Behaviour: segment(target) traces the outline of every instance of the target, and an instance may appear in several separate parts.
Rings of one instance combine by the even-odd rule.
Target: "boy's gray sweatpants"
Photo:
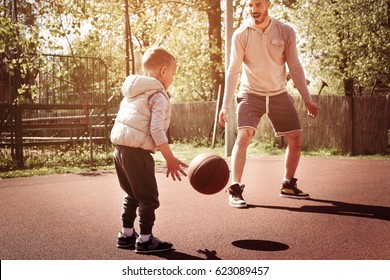
[[[124,228],[133,228],[135,219],[137,215],[137,207],[139,218],[140,234],[152,234],[152,229],[155,219],[155,211],[159,206],[158,196],[159,196],[155,174],[155,162],[150,152],[139,148],[135,148],[117,145],[114,154],[114,158],[115,166],[120,186],[127,194],[124,199],[123,204],[122,222]]]

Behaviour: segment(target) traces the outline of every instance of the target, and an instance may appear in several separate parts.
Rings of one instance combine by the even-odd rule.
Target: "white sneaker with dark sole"
[[[168,242],[164,242],[160,240],[152,235],[151,235],[148,241],[146,242],[142,242],[141,238],[138,238],[136,243],[135,246],[135,252],[138,253],[153,253],[167,251],[172,249],[173,246],[174,245]]]
[[[309,194],[305,193],[299,189],[297,187],[297,180],[296,178],[292,178],[289,184],[287,181],[286,181],[282,183],[281,191],[280,192],[280,196],[285,198],[302,199],[310,199],[310,198]]]
[[[124,233],[120,232],[118,234],[117,245],[115,245],[119,248],[128,248],[135,247],[136,239],[138,238],[138,234],[134,231],[133,235],[128,237]]]
[[[247,206],[247,204],[242,195],[245,185],[233,184],[235,185],[230,186],[227,190],[229,193],[229,205],[236,208],[246,208]]]

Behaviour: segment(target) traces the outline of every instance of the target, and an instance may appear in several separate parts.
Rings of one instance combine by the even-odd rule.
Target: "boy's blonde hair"
[[[176,61],[175,57],[162,47],[152,47],[145,52],[142,58],[142,65],[145,71],[150,73],[151,72],[158,71],[161,67],[166,66],[170,66],[172,62]]]

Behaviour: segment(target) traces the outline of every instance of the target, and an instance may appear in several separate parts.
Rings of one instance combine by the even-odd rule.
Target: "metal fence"
[[[35,64],[35,67],[22,75],[18,69],[9,69],[4,60],[0,60],[0,148],[5,149],[10,149],[13,157],[17,162],[19,167],[23,167],[23,155],[25,149],[42,145],[72,145],[76,143],[87,141],[91,144],[97,141],[107,144],[108,140],[110,117],[108,113],[107,68],[103,61],[99,58],[66,56],[62,55],[44,55],[39,57],[39,64]]]

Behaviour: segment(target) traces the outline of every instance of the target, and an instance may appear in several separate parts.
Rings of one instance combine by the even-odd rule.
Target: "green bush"
[[[72,172],[76,170],[91,169],[95,169],[98,167],[109,166],[113,166],[113,158],[112,153],[114,147],[110,146],[106,149],[103,145],[94,145],[92,151],[92,161],[91,158],[91,154],[90,147],[88,144],[80,145],[58,147],[33,147],[29,149],[25,149],[24,162],[24,166],[23,170],[18,170],[15,162],[12,158],[10,149],[2,149],[0,153],[1,157],[0,162],[0,177],[11,177],[24,176],[20,174],[27,174],[26,176],[54,173]]]

